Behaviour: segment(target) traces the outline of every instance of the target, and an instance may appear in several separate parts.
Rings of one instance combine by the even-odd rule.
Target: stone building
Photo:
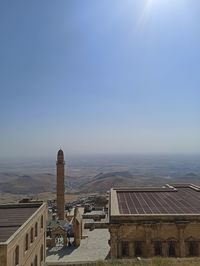
[[[83,222],[81,209],[84,209],[82,208],[78,208],[77,206],[74,210],[73,225],[74,240],[74,244],[76,247],[80,246],[81,241],[83,232]]]
[[[61,243],[62,246],[67,246],[68,244],[68,235],[66,225],[68,224],[64,221],[59,221],[54,223],[54,221],[50,221],[52,222],[48,224],[47,229],[47,239],[46,237],[47,243],[47,247],[50,248],[55,247],[58,243],[58,241],[60,242],[59,247]],[[62,242],[61,242],[58,240],[62,239]]]
[[[40,203],[23,203],[19,204],[5,205],[0,205],[0,266],[41,266],[45,265],[46,251],[46,227],[47,209],[46,204]]]
[[[64,168],[65,164],[64,159],[64,154],[62,150],[61,149],[58,151],[57,158],[57,215],[59,220],[64,220],[65,218],[65,195],[64,197],[65,192],[64,175]]]
[[[134,257],[150,257],[154,256],[175,257],[179,257],[200,256],[200,187],[190,184],[174,184],[173,186],[167,185],[161,188],[135,188],[131,189],[125,188],[121,188],[111,189],[110,197],[109,218],[110,243],[111,249],[111,258]]]

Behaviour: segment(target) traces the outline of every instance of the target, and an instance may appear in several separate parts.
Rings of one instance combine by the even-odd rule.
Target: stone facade
[[[109,229],[110,233],[111,257],[113,258],[132,257],[151,257],[155,256],[174,257],[179,257],[200,256],[200,221],[191,221],[186,223],[176,220],[168,222],[167,221],[157,222],[150,224],[148,220],[147,224],[143,221],[134,224],[128,223],[122,223],[119,225],[110,225]]]
[[[140,257],[146,257],[146,258],[155,256],[172,257],[200,257],[200,212],[196,208],[196,213],[176,214],[167,214],[163,213],[159,214],[150,214],[144,213],[145,204],[149,206],[151,204],[147,197],[140,193],[146,201],[140,206],[135,197],[135,202],[133,201],[134,197],[130,198],[131,204],[138,207],[144,206],[143,210],[137,208],[138,214],[124,214],[120,213],[119,202],[118,203],[119,198],[117,195],[117,189],[111,191],[110,203],[109,228],[110,234],[111,258],[121,258],[125,257],[129,258]],[[127,205],[130,212],[131,205],[129,205],[123,198],[121,212]],[[199,200],[198,190],[192,194],[194,202]],[[171,194],[175,201],[177,196],[177,192],[171,192],[176,194]],[[166,196],[166,200],[169,194],[164,194],[162,189],[162,195]],[[151,196],[155,192],[149,191]],[[130,191],[127,188],[126,193]],[[159,193],[158,189],[155,193]],[[181,209],[177,209],[177,211],[181,211]],[[143,214],[139,213],[140,210]]]
[[[41,266],[45,265],[46,251],[46,227],[47,209],[46,204],[42,204],[26,222],[13,234],[5,241],[0,243],[0,266]]]

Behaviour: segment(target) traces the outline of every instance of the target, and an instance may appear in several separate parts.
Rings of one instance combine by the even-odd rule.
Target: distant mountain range
[[[47,192],[52,190],[52,182],[54,178],[53,175],[49,174],[39,174],[41,175],[28,176],[30,175],[16,176],[14,177],[16,178],[8,178],[8,174],[5,182],[1,182],[0,185],[0,192],[3,192],[17,194],[35,194],[43,192]]]
[[[123,171],[125,172],[115,172],[105,173],[101,173],[95,176],[95,177],[88,181],[83,183],[81,187],[80,186],[80,191],[83,193],[89,192],[90,193],[95,191],[100,192],[104,192],[108,190],[113,187],[126,186],[135,184],[134,183],[134,179],[132,175],[127,171]]]
[[[68,175],[65,179],[65,189],[67,193],[83,193],[104,192],[108,191],[112,187],[128,186],[155,185],[159,185],[167,183],[180,182],[194,183],[199,184],[200,178],[198,174],[191,172],[185,174],[182,178],[160,177],[151,178],[134,175],[128,171],[112,171],[114,172],[100,173],[93,177],[86,178],[82,177],[70,177]],[[0,192],[15,194],[35,194],[45,192],[56,192],[56,175],[49,173],[44,173],[32,175],[25,175],[13,174],[5,172],[0,174]]]

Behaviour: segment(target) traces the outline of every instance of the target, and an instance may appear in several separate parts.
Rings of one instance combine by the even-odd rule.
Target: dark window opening
[[[170,241],[168,244],[168,253],[169,257],[176,257],[175,244],[175,242],[174,241]]]
[[[137,257],[141,257],[142,255],[142,245],[141,241],[136,241],[135,244],[135,256]]]
[[[41,228],[43,228],[43,216],[41,216]]]
[[[31,228],[30,238],[30,242],[33,243],[33,228]]]
[[[35,227],[35,237],[37,237],[38,233],[38,224],[36,222]]]
[[[15,266],[19,265],[19,247],[18,245],[15,249]]]
[[[160,241],[156,241],[154,244],[154,248],[155,256],[162,256],[162,242]]]
[[[38,261],[37,256],[36,254],[34,261],[34,266],[38,266]]]
[[[25,251],[29,250],[28,249],[28,234],[26,234],[25,241]]]
[[[129,255],[129,243],[127,241],[123,241],[122,244],[122,256],[124,257],[128,257]]]
[[[191,241],[188,243],[189,247],[188,245],[189,256],[194,257],[198,256],[198,243],[194,241]]]
[[[40,249],[40,262],[42,262],[44,258],[43,253],[43,244]]]

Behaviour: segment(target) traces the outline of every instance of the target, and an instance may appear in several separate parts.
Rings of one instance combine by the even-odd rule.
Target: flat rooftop
[[[192,215],[200,215],[200,187],[190,184],[176,184],[172,185],[166,185],[161,188],[141,188],[125,189],[121,188],[112,189],[111,194],[111,214],[118,215],[178,215],[176,214],[185,215],[183,214]]]
[[[28,203],[29,204],[20,204],[4,205],[0,205],[0,242],[5,242],[23,225],[38,209],[42,204],[40,203],[35,204],[37,203],[32,204]]]

